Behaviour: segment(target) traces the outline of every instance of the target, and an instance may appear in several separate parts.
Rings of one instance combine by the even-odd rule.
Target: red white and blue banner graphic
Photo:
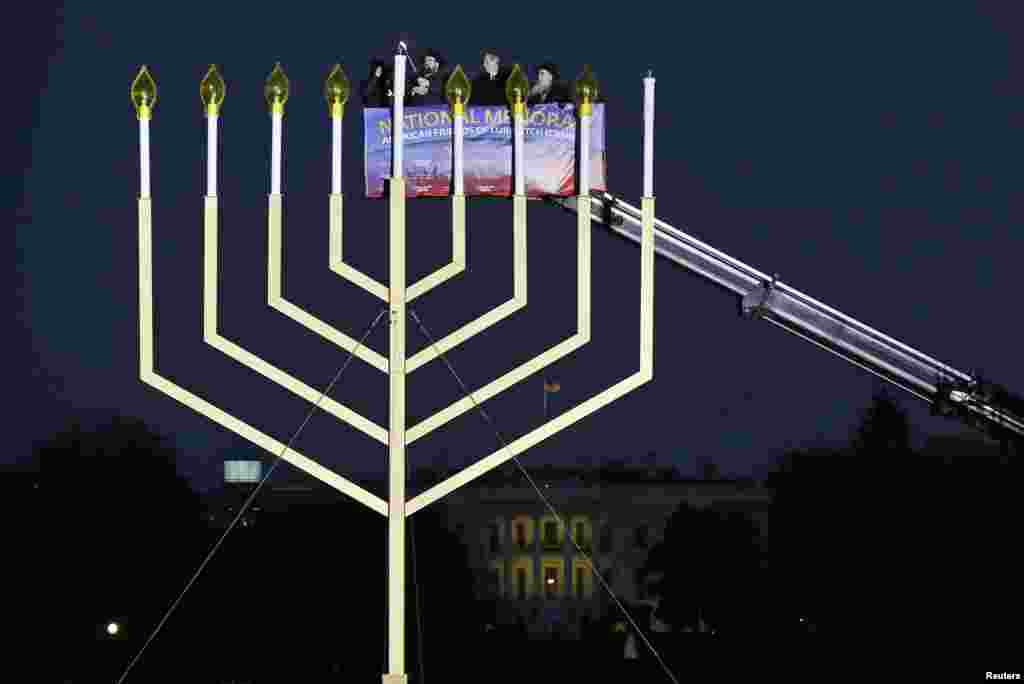
[[[529,107],[524,134],[524,170],[527,197],[538,198],[550,195],[569,196],[575,193],[576,114],[574,104],[545,104]],[[452,119],[447,105],[404,108],[403,165],[407,197],[442,197],[450,195],[453,160]],[[471,106],[466,108],[464,127],[464,191],[466,196],[510,196],[512,191],[512,124],[509,109],[503,106]],[[364,113],[364,137],[366,198],[384,198],[385,179],[390,176],[392,159],[391,110],[387,108],[365,108]],[[606,191],[606,168],[604,103],[594,104],[591,128],[591,188]]]

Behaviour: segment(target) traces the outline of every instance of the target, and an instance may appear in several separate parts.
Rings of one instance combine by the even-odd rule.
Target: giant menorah
[[[388,672],[383,675],[384,684],[405,683],[404,644],[405,618],[405,518],[645,383],[653,377],[653,282],[654,260],[653,133],[653,77],[644,78],[644,185],[641,257],[639,370],[411,499],[406,501],[406,446],[588,343],[591,333],[590,144],[579,144],[577,183],[577,328],[574,335],[411,427],[406,425],[406,376],[527,305],[526,198],[523,153],[528,83],[516,65],[505,87],[513,122],[513,168],[514,294],[512,299],[411,356],[406,356],[407,304],[465,270],[465,199],[463,181],[463,126],[472,86],[458,66],[445,86],[453,126],[452,262],[408,287],[406,283],[406,188],[402,168],[405,55],[394,56],[392,172],[389,182],[389,283],[385,286],[343,262],[343,206],[341,190],[341,123],[350,85],[339,64],[334,66],[324,87],[332,126],[332,189],[329,199],[329,265],[331,270],[386,303],[391,328],[387,359],[284,298],[281,293],[282,197],[280,192],[282,124],[289,83],[279,63],[275,66],[264,88],[272,123],[271,188],[268,200],[267,305],[388,375],[389,385],[389,425],[384,428],[268,362],[218,332],[218,208],[216,188],[216,134],[226,85],[213,65],[199,86],[208,122],[207,191],[204,201],[204,341],[230,357],[388,447],[388,501],[384,500],[219,407],[158,374],[153,364],[152,226],[149,125],[156,101],[156,83],[143,65],[130,89],[140,125],[141,187],[139,199],[139,284],[140,374],[141,380],[388,518]],[[588,66],[574,85],[580,140],[589,143],[592,105],[599,88]]]

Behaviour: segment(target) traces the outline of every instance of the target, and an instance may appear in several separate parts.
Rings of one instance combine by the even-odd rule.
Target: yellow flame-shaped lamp
[[[505,89],[505,94],[511,110],[514,116],[520,116],[525,114],[526,106],[526,101],[529,90],[529,83],[518,64],[515,64],[506,82]]]
[[[344,113],[344,108],[350,94],[351,88],[350,82],[343,70],[340,64],[335,64],[332,70],[326,80],[324,88],[324,95],[328,105],[329,113],[332,118],[342,118]]]
[[[583,73],[577,79],[574,85],[575,99],[580,116],[588,116],[592,115],[592,102],[597,99],[599,90],[598,83],[591,70],[590,65],[584,65]]]
[[[471,94],[471,84],[461,66],[457,65],[448,80],[445,86],[445,95],[455,115],[464,115],[464,107],[469,101]]]
[[[138,120],[147,120],[151,118],[153,109],[157,98],[157,91],[156,84],[145,65],[143,65],[133,82],[131,88],[131,98],[137,112]]]
[[[211,64],[205,76],[200,85],[200,96],[207,116],[217,116],[225,96],[226,86],[215,65]]]
[[[289,94],[289,82],[279,62],[278,61],[266,81],[264,89],[264,95],[270,109],[271,113],[279,113],[283,115],[284,111],[284,106]]]

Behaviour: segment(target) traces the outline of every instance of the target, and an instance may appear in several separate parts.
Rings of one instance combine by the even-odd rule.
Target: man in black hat
[[[566,84],[559,79],[559,72],[557,66],[549,61],[537,66],[535,82],[529,92],[527,104],[531,106],[539,104],[552,103],[571,103],[572,99],[569,88]]]
[[[412,75],[407,103],[410,106],[415,106],[431,104],[442,104],[446,102],[444,89],[450,75],[444,58],[439,50],[429,49],[422,54],[422,66],[417,74]]]

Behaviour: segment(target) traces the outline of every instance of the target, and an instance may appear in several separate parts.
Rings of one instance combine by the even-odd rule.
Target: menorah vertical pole
[[[408,679],[405,670],[405,503],[406,468],[405,451],[406,410],[405,395],[406,365],[406,266],[405,185],[401,162],[404,85],[404,57],[395,59],[393,142],[393,167],[389,185],[389,303],[390,325],[389,358],[389,436],[388,575],[388,672],[383,675],[383,684],[407,684]]]

